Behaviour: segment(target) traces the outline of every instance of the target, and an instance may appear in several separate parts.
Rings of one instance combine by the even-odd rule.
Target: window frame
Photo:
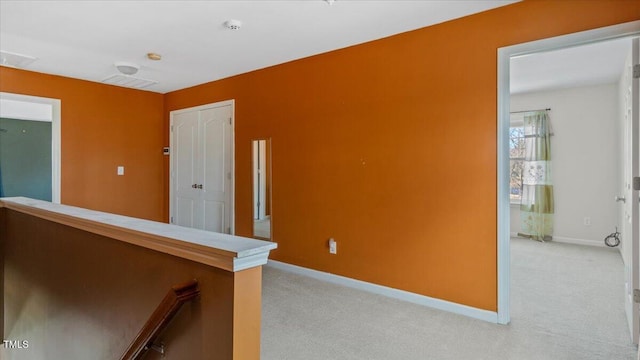
[[[511,128],[524,128],[524,118],[524,114],[511,114],[510,118],[509,131],[509,144],[511,144],[512,137],[511,136]],[[509,186],[509,201],[510,205],[521,205],[522,190],[521,186],[519,197],[515,199],[511,197],[511,186]],[[509,154],[509,174],[513,173],[512,172],[512,161],[524,161],[526,157],[511,157],[511,154]],[[522,187],[522,171],[520,181]],[[523,130],[523,139],[524,137],[524,129]],[[508,177],[511,179],[511,176]]]

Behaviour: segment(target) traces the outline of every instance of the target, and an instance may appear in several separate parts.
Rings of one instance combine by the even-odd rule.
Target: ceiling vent
[[[121,74],[114,74],[102,80],[103,83],[119,86],[139,89],[143,89],[158,83],[157,81],[140,78]]]
[[[14,67],[19,68],[23,68],[29,65],[34,62],[37,58],[31,56],[25,55],[4,51],[0,51],[0,65]]]

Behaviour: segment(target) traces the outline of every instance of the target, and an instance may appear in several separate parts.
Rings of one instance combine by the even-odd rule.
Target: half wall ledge
[[[169,224],[91,210],[22,197],[0,198],[0,208],[5,208],[103,236],[207,265],[215,267],[232,272],[236,272],[266,264],[271,250],[278,248],[276,243],[220,233],[216,233]]]
[[[157,311],[162,317],[169,313],[158,309],[170,287],[197,280],[199,295],[184,305],[151,345],[163,345],[165,360],[260,360],[262,278],[262,268],[276,243],[182,227],[20,197],[0,199],[0,288],[4,291],[0,300],[0,334],[3,338],[21,344],[28,341],[28,347],[0,347],[0,359],[13,360],[84,359],[115,359],[124,354]],[[156,359],[161,356],[154,352],[147,357]]]

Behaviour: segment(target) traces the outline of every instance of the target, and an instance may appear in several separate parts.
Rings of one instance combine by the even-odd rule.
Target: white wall
[[[555,204],[555,224],[553,237],[555,241],[560,241],[598,245],[603,244],[604,237],[614,231],[617,224],[617,205],[614,199],[618,192],[620,176],[619,159],[618,83],[590,86],[514,95],[511,96],[511,111],[551,108],[550,115],[553,135],[551,143]],[[520,232],[520,212],[518,206],[511,205],[511,234]],[[592,225],[584,225],[584,217],[589,217]]]

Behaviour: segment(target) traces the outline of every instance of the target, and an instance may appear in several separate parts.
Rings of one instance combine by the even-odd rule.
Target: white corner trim
[[[420,305],[457,314],[493,323],[498,323],[497,313],[443,300],[430,297],[371,283],[337,275],[310,269],[273,260],[269,260],[266,266],[327,282],[352,288]]]
[[[509,182],[509,155],[508,151],[510,119],[510,59],[509,52],[504,48],[498,48],[498,68],[497,79],[498,83],[497,134],[497,219],[497,322],[501,324],[508,324],[510,320],[511,305],[510,300],[510,284],[511,280],[510,263],[510,213]]]

